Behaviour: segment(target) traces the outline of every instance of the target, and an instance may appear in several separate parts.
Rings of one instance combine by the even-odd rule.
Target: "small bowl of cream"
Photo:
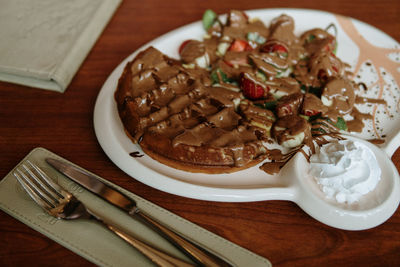
[[[324,145],[320,147],[318,152],[314,154],[310,157],[310,174],[315,180],[327,198],[335,200],[339,203],[343,203],[352,204],[360,200],[362,197],[375,189],[380,181],[382,172],[376,157],[372,150],[366,145],[358,141],[348,140],[338,140]]]
[[[344,136],[343,140],[332,140],[328,143],[320,146],[310,158],[309,161],[300,153],[293,158],[289,168],[285,172],[285,177],[297,177],[289,187],[295,190],[291,200],[297,204],[307,213],[314,218],[333,227],[349,230],[362,230],[371,228],[381,224],[391,217],[399,205],[400,199],[400,178],[397,170],[390,158],[382,149],[367,141],[350,136]]]

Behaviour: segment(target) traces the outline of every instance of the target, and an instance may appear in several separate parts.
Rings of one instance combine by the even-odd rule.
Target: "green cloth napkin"
[[[55,219],[46,213],[27,195],[13,175],[13,169],[7,176],[0,181],[0,208],[4,211],[32,228],[92,262],[101,266],[153,266],[151,262],[132,247],[97,222],[83,219],[69,221]],[[119,227],[150,244],[186,261],[188,259],[172,245],[151,229],[95,195],[91,193],[56,171],[45,162],[45,158],[51,157],[66,161],[66,160],[43,148],[36,148],[29,153],[22,162],[28,159],[40,167],[63,187],[72,193],[88,207],[110,222],[114,223]],[[139,208],[187,237],[192,241],[204,247],[227,260],[235,266],[253,267],[262,266],[272,266],[268,260],[247,250],[188,221],[156,205],[97,176],[101,180],[132,198],[137,202]]]
[[[42,0],[38,1],[30,0],[0,0],[0,80],[33,87],[64,92],[83,61],[117,8],[122,0]]]

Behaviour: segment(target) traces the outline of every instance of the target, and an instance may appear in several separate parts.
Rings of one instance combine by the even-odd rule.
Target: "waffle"
[[[220,173],[232,172],[251,167],[265,159],[266,150],[263,144],[263,135],[259,127],[252,126],[252,115],[259,120],[269,120],[255,111],[257,107],[247,108],[250,103],[243,105],[241,93],[230,88],[211,86],[209,75],[204,74],[205,70],[184,68],[181,63],[168,57],[152,46],[137,55],[135,59],[127,64],[120,78],[115,94],[119,115],[129,137],[140,146],[145,153],[154,159],[171,167],[191,172]],[[240,106],[246,106],[246,110],[253,111],[240,113]]]

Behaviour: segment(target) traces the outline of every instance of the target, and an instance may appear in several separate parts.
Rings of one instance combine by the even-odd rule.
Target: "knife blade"
[[[134,211],[135,206],[136,208],[136,203],[122,193],[116,190],[105,184],[99,180],[93,175],[89,173],[79,169],[74,166],[58,160],[50,158],[46,158],[46,162],[54,168],[66,176],[84,187],[90,191],[98,195],[109,202],[125,211],[129,213]]]
[[[200,247],[174,231],[137,207],[136,202],[121,192],[106,184],[90,173],[69,163],[52,158],[46,158],[45,161],[51,166],[61,173],[115,206],[126,212],[132,217],[137,218],[150,226],[157,231],[179,249],[187,255],[200,266],[232,266],[221,258],[214,254]]]

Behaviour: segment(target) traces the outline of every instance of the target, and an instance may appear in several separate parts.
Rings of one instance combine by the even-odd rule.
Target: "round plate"
[[[235,202],[277,199],[292,200],[290,194],[284,187],[282,173],[275,175],[269,175],[259,169],[258,166],[230,174],[205,174],[185,172],[168,167],[153,160],[149,156],[133,157],[128,154],[135,152],[143,153],[138,145],[132,143],[126,135],[118,114],[114,94],[118,80],[127,62],[134,58],[136,54],[149,46],[153,46],[169,56],[178,58],[178,47],[184,40],[191,39],[201,40],[204,33],[201,22],[199,21],[174,30],[150,42],[139,49],[123,61],[110,75],[103,86],[98,96],[94,111],[94,123],[96,135],[101,146],[110,159],[121,169],[129,175],[143,183],[163,191],[181,196],[205,200]],[[298,9],[265,9],[259,10],[246,11],[250,18],[258,17],[268,26],[272,19],[284,13],[294,18],[296,26],[295,33],[298,35],[307,30],[318,27],[325,28],[332,23],[336,26],[338,43],[337,56],[343,61],[349,64],[355,72],[355,82],[363,81],[370,90],[361,93],[366,97],[373,98],[382,98],[387,101],[387,105],[357,105],[359,111],[371,113],[374,117],[374,121],[367,121],[364,131],[356,136],[366,139],[384,138],[386,142],[381,147],[390,157],[394,152],[399,144],[400,115],[398,115],[400,94],[399,86],[400,82],[400,76],[398,71],[399,63],[400,46],[395,40],[379,30],[369,25],[353,19],[321,11]]]

